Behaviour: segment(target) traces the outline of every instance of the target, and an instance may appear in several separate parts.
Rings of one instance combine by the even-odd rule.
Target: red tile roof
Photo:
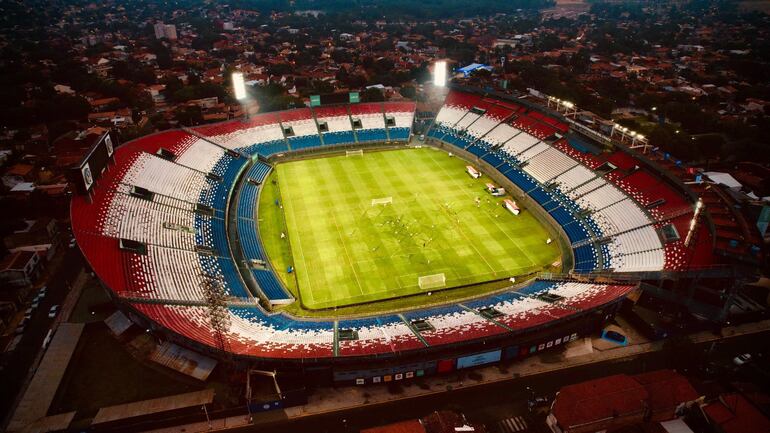
[[[718,425],[723,433],[744,433],[748,432],[757,433],[770,433],[770,420],[766,417],[756,408],[748,402],[745,398],[738,394],[727,394],[720,396],[720,401],[709,404],[704,407],[704,411],[711,421]]]
[[[553,414],[563,428],[596,422],[605,419],[636,414],[644,411],[644,402],[648,397],[648,393],[642,385],[629,376],[620,374],[567,386],[561,389],[553,406]]]
[[[633,376],[621,374],[567,386],[560,390],[553,407],[553,413],[561,426],[566,429],[575,426],[597,423],[607,419],[638,415],[642,414],[649,409],[653,415],[663,415],[663,419],[671,418],[675,408],[681,403],[697,399],[699,395],[685,377],[672,370],[660,370]]]
[[[686,378],[673,370],[659,370],[633,376],[634,379],[645,387],[649,395],[648,405],[653,413],[663,411],[674,409],[683,402],[692,401],[698,398],[699,394],[692,386]]]
[[[27,164],[16,164],[11,167],[4,173],[7,175],[14,175],[24,177],[28,176],[33,170],[35,166]]]

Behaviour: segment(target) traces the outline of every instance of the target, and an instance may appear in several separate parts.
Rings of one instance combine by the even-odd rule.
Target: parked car
[[[25,318],[19,322],[14,332],[16,335],[20,335],[24,333],[26,329],[27,324],[29,323],[29,319]]]
[[[49,330],[44,339],[42,346],[43,349],[47,349],[47,348],[50,343],[52,339],[53,331],[53,329],[49,329]]]
[[[752,361],[752,355],[748,353],[744,353],[733,358],[733,363],[737,366],[741,366],[746,364]]]
[[[548,397],[542,396],[544,397],[536,397],[529,399],[527,403],[528,409],[531,412],[537,408],[546,407],[551,403]]]
[[[61,306],[57,305],[55,305],[50,308],[48,315],[49,318],[53,318],[58,314],[59,308]]]
[[[627,340],[625,336],[615,331],[609,330],[607,331],[603,331],[603,337],[608,340],[616,342],[620,344],[626,344]]]
[[[16,335],[9,343],[4,350],[6,353],[14,351],[20,342],[23,336],[21,335]]]

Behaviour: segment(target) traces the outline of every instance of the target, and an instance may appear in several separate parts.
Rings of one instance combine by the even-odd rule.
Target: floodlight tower
[[[447,65],[446,61],[441,60],[434,63],[434,86],[439,87],[445,87],[447,82]]]
[[[704,207],[702,199],[699,198],[698,202],[696,204],[695,211],[692,218],[690,222],[689,229],[684,243],[685,247],[690,247],[691,241],[692,243],[694,233],[697,231],[699,224],[699,218],[702,212]]]
[[[430,67],[432,71],[432,81],[426,82],[423,88],[421,98],[418,99],[424,108],[417,111],[415,118],[415,130],[420,140],[426,139],[431,140],[425,136],[435,120],[432,115],[426,113],[437,113],[444,102],[449,90],[447,84],[449,76],[448,65],[447,61],[436,59]]]
[[[234,72],[231,77],[232,81],[233,89],[235,97],[239,102],[243,102],[247,97],[244,79],[243,74],[239,72]]]
[[[227,354],[230,352],[228,336],[231,324],[229,312],[227,305],[227,293],[222,276],[214,276],[202,274],[202,289],[210,322],[218,349]]]
[[[243,73],[239,72],[234,72],[231,76],[232,84],[233,88],[233,92],[236,99],[241,105],[243,109],[245,118],[249,118],[249,113],[248,108],[246,104],[249,98],[246,89]]]

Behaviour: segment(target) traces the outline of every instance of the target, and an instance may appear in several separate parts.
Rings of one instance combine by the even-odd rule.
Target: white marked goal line
[[[436,274],[423,276],[418,277],[418,284],[421,289],[425,290],[444,287],[446,283],[445,273]]]
[[[392,201],[392,197],[383,197],[385,198],[380,198],[372,199],[371,204],[371,206],[384,205],[392,204],[393,200]]]
[[[357,156],[363,156],[363,150],[361,149],[357,149],[359,150],[350,150],[346,151],[346,157]]]

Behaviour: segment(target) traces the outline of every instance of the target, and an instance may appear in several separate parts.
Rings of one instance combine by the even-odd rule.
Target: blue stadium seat
[[[483,158],[485,161],[494,167],[497,167],[503,164],[504,161],[498,156],[495,153],[491,152],[486,154]]]
[[[211,218],[211,225],[213,241],[213,245],[209,245],[214,247],[218,256],[229,257],[229,244],[224,220],[217,218]]]
[[[288,147],[285,141],[282,139],[265,143],[257,144],[252,145],[247,147],[239,148],[239,150],[247,154],[252,155],[256,153],[267,157],[274,154],[288,151]]]
[[[254,269],[252,273],[264,295],[271,301],[279,300],[292,299],[291,295],[286,290],[280,283],[275,275],[272,271],[268,270]]]
[[[248,172],[246,176],[259,182],[263,181],[269,172],[271,167],[267,164],[261,161],[256,160]]]
[[[417,311],[407,312],[402,314],[404,318],[408,321],[418,320],[423,319],[427,319],[432,316],[444,315],[449,314],[461,312],[466,311],[458,305],[448,305],[446,306],[421,310]]]
[[[359,142],[383,142],[387,140],[387,135],[385,129],[363,129],[355,131]]]
[[[201,266],[206,273],[212,276],[222,275],[223,279],[224,285],[229,296],[240,297],[244,298],[249,297],[248,293],[238,274],[237,270],[231,260],[223,257],[211,257],[199,255]]]
[[[475,155],[478,157],[482,157],[487,151],[488,150],[478,145],[478,143],[474,143],[474,144],[467,148],[466,150]]]
[[[238,217],[243,218],[254,218],[257,203],[258,191],[258,187],[250,183],[244,182],[240,192],[238,203]]]
[[[252,259],[265,260],[266,258],[264,251],[257,234],[256,223],[253,219],[238,218],[237,225],[239,238],[244,256],[248,259]]]
[[[288,138],[291,149],[298,150],[308,148],[321,146],[320,136],[316,135],[307,135],[309,136],[293,137]]]
[[[391,141],[405,141],[409,139],[410,132],[409,128],[401,127],[393,127],[389,129],[389,133]]]
[[[355,143],[355,138],[352,131],[344,131],[342,132],[324,133],[323,138],[324,144],[328,146],[334,145],[345,144],[351,144]]]

